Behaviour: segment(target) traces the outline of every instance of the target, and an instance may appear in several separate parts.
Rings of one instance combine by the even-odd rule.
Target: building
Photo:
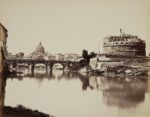
[[[36,50],[29,55],[32,59],[45,59],[45,57],[48,57],[48,53],[46,52],[45,51],[44,47],[41,42],[40,42],[38,46],[37,45]]]
[[[69,53],[68,54],[64,54],[64,60],[69,61],[78,61],[79,57],[80,57],[79,54]]]
[[[48,57],[49,60],[56,60],[56,56],[49,54]]]
[[[8,52],[7,51],[7,44],[6,46],[7,42],[7,38],[8,36],[7,32],[8,32],[6,28],[0,23],[0,46],[3,47],[4,53]]]
[[[103,43],[103,52],[102,54],[98,54],[97,57],[90,60],[90,64],[91,68],[96,69],[115,68],[113,67],[120,66],[126,66],[134,68],[138,68],[143,67],[141,68],[149,69],[150,63],[150,57],[146,56],[146,45],[145,41],[141,39],[137,36],[132,35],[128,34],[122,33],[122,30],[120,30],[120,35],[118,36],[109,36],[104,38]]]
[[[37,45],[35,53],[40,54],[45,54],[45,50],[44,47],[41,42],[40,42],[38,46]]]
[[[2,72],[4,67],[5,67],[5,63],[7,62],[5,62],[7,50],[7,46],[6,46],[8,34],[7,35],[7,30],[0,22],[0,74]]]
[[[56,54],[52,56],[55,56],[55,60],[64,60],[64,55],[60,53]],[[53,58],[54,58],[54,57]]]
[[[145,47],[146,49],[146,44],[144,40],[142,40],[137,36],[132,35],[123,33],[121,29],[120,31],[120,35],[118,36],[111,36],[105,37],[103,43],[104,41],[103,46],[103,53],[107,55],[114,56],[146,56],[146,52]]]

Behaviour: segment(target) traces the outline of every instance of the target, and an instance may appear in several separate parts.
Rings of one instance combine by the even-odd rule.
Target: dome
[[[44,46],[43,48],[41,41],[38,46],[36,48],[36,52],[41,53],[43,53],[44,55],[45,51]]]

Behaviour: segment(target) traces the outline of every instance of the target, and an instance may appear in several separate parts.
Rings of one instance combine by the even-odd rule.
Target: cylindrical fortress
[[[134,36],[129,34],[127,35],[128,34],[123,34],[120,30],[120,36],[113,36],[105,37],[104,39],[103,48],[104,54],[108,55],[125,56],[146,56],[146,49],[145,51],[146,46],[145,41],[140,39],[138,36]]]

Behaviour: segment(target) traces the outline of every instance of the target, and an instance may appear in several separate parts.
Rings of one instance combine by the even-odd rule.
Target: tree
[[[24,57],[24,53],[23,52],[19,52],[19,57]]]
[[[96,57],[97,53],[96,55],[94,52],[91,52],[89,56],[90,59]]]
[[[89,64],[91,58],[97,57],[95,56],[98,55],[93,52],[91,52],[88,56],[88,51],[84,49],[82,52],[82,56],[87,63]]]
[[[88,57],[88,51],[84,49],[82,52],[82,57],[86,60]]]

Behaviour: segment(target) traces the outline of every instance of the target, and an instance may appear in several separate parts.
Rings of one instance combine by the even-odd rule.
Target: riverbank
[[[136,67],[136,68],[128,66],[117,66],[113,67],[109,67],[105,69],[100,69],[92,70],[94,69],[88,70],[90,72],[88,72],[89,74],[100,75],[109,76],[107,75],[120,76],[124,76],[122,75],[127,76],[149,76],[150,72],[149,70],[150,68],[148,67]]]
[[[148,76],[150,73],[150,58],[148,57],[134,57],[130,58],[124,57],[109,57],[103,56],[105,57],[99,56],[96,57],[90,60],[89,68],[88,66],[87,69],[88,67],[87,72],[88,70],[90,74],[95,74],[106,75],[111,74],[115,76],[115,75],[119,75],[136,76]]]
[[[4,106],[1,111],[2,113],[2,117],[54,117],[54,116],[46,114],[37,110],[33,110],[25,107],[21,105],[19,105],[16,107]]]

